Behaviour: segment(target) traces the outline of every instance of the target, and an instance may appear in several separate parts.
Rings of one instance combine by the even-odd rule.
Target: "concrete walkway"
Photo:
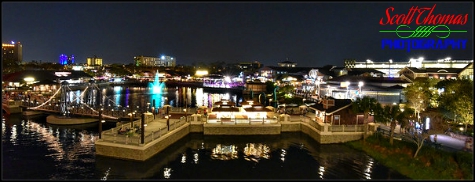
[[[430,135],[429,137],[431,142],[436,143],[434,144],[439,144],[441,145],[437,147],[443,148],[447,148],[452,151],[461,150],[466,150],[465,147],[465,140],[458,139],[446,134],[437,134],[437,142],[434,141],[434,139],[435,135]],[[400,125],[397,125],[395,129],[395,137],[400,136],[404,134],[400,133]],[[390,127],[383,124],[379,126],[379,127],[389,133],[390,129]],[[473,151],[473,147],[472,150],[470,151]]]

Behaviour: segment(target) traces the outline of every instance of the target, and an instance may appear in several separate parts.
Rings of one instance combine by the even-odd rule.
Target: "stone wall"
[[[190,123],[190,132],[198,132],[202,133],[204,132],[204,128],[203,124],[204,126],[203,122],[199,121],[193,121],[191,122]]]
[[[203,122],[191,122],[185,124],[153,141],[144,145],[132,145],[120,144],[108,141],[100,140],[97,141],[95,146],[97,155],[102,155],[116,158],[137,160],[142,161],[146,160],[168,147],[191,132],[203,132],[204,135],[268,135],[279,134],[282,132],[302,132],[308,135],[320,144],[341,143],[362,139],[363,135],[363,132],[328,132],[328,125],[317,123],[323,131],[320,131],[310,124],[305,122],[282,122],[277,124],[241,125],[204,124]],[[375,126],[370,124],[370,131],[374,130]]]
[[[251,125],[229,125],[211,124],[207,124],[209,125],[204,125],[204,129],[203,134],[206,135],[265,135],[280,134],[281,132],[281,125],[279,124]]]
[[[321,144],[340,143],[362,139],[364,133],[360,132],[324,132],[320,131],[306,123],[301,123],[301,132],[302,132],[308,135]]]
[[[300,122],[282,122],[281,125],[281,132],[297,132],[301,131],[301,126]]]

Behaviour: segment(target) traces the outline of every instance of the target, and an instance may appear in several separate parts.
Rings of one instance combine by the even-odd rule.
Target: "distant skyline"
[[[411,58],[423,57],[429,60],[442,59],[448,57],[459,60],[473,60],[473,2],[469,1],[408,2],[279,2],[108,2],[8,2],[2,1],[2,43],[19,42],[23,45],[23,62],[29,62],[33,60],[48,62],[58,62],[60,54],[75,55],[75,63],[85,63],[87,57],[97,56],[102,58],[104,64],[115,63],[132,64],[134,56],[158,57],[165,55],[176,58],[177,64],[190,65],[194,63],[207,63],[221,61],[232,63],[257,61],[267,66],[277,66],[277,62],[288,61],[296,62],[299,67],[319,67],[327,65],[343,65],[345,59],[355,59],[359,61],[371,60],[376,62],[392,60],[396,62],[406,62]],[[389,49],[398,42],[409,43],[409,40],[416,45],[421,43],[435,47],[421,50],[413,49]],[[427,22],[417,25],[429,12],[436,16],[454,16],[453,21],[440,23]],[[422,26],[429,26],[433,32],[429,34],[418,34],[419,37],[406,38],[410,33],[393,31],[408,30],[413,31]],[[449,42],[449,47],[435,49]],[[393,24],[388,23],[388,13],[392,20]],[[417,12],[422,12],[420,19]]]

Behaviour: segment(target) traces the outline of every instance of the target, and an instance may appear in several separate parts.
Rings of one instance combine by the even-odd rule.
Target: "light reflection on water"
[[[116,159],[95,155],[94,141],[97,140],[97,126],[86,128],[69,128],[62,126],[51,126],[41,121],[29,120],[18,118],[10,118],[9,121],[2,120],[2,143],[4,179],[41,179],[56,180],[79,179],[104,180],[125,179],[408,179],[403,176],[386,168],[365,154],[347,147],[341,144],[320,145],[308,136],[302,133],[284,133],[280,135],[262,136],[206,136],[196,133],[189,134],[166,149],[144,162]]]
[[[4,179],[34,179],[59,180],[76,179],[85,180],[144,179],[365,179],[407,179],[407,178],[383,166],[365,154],[340,144],[320,145],[307,135],[300,133],[284,133],[280,135],[262,136],[205,136],[196,133],[188,135],[145,162],[116,159],[95,155],[94,143],[98,137],[98,124],[93,124],[74,126],[58,126],[46,124],[45,118],[27,119],[15,114],[2,119],[2,167]],[[154,98],[146,95],[141,95],[132,88],[125,88],[127,94],[106,96],[113,99],[118,103],[125,105]],[[191,99],[195,104],[207,105],[230,95],[226,94],[209,94],[197,89],[194,93],[195,98]],[[182,99],[192,95],[190,89],[172,89],[176,96],[165,99],[170,103],[183,104]],[[115,123],[109,123],[103,130],[110,128]],[[236,96],[231,97],[238,100]]]

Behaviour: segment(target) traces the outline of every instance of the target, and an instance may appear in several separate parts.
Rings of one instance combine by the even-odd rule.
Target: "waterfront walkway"
[[[454,137],[448,134],[437,134],[437,141],[434,140],[435,136],[435,134],[429,135],[430,141],[429,145],[433,145],[438,148],[441,149],[448,151],[468,151],[472,152],[473,150],[473,146],[466,146],[466,137],[462,138],[460,138]],[[402,139],[404,134],[400,132],[400,125],[396,125],[394,137],[398,139]],[[382,124],[379,126],[385,133],[389,134],[390,128],[389,126]],[[467,147],[471,149],[467,150]]]

